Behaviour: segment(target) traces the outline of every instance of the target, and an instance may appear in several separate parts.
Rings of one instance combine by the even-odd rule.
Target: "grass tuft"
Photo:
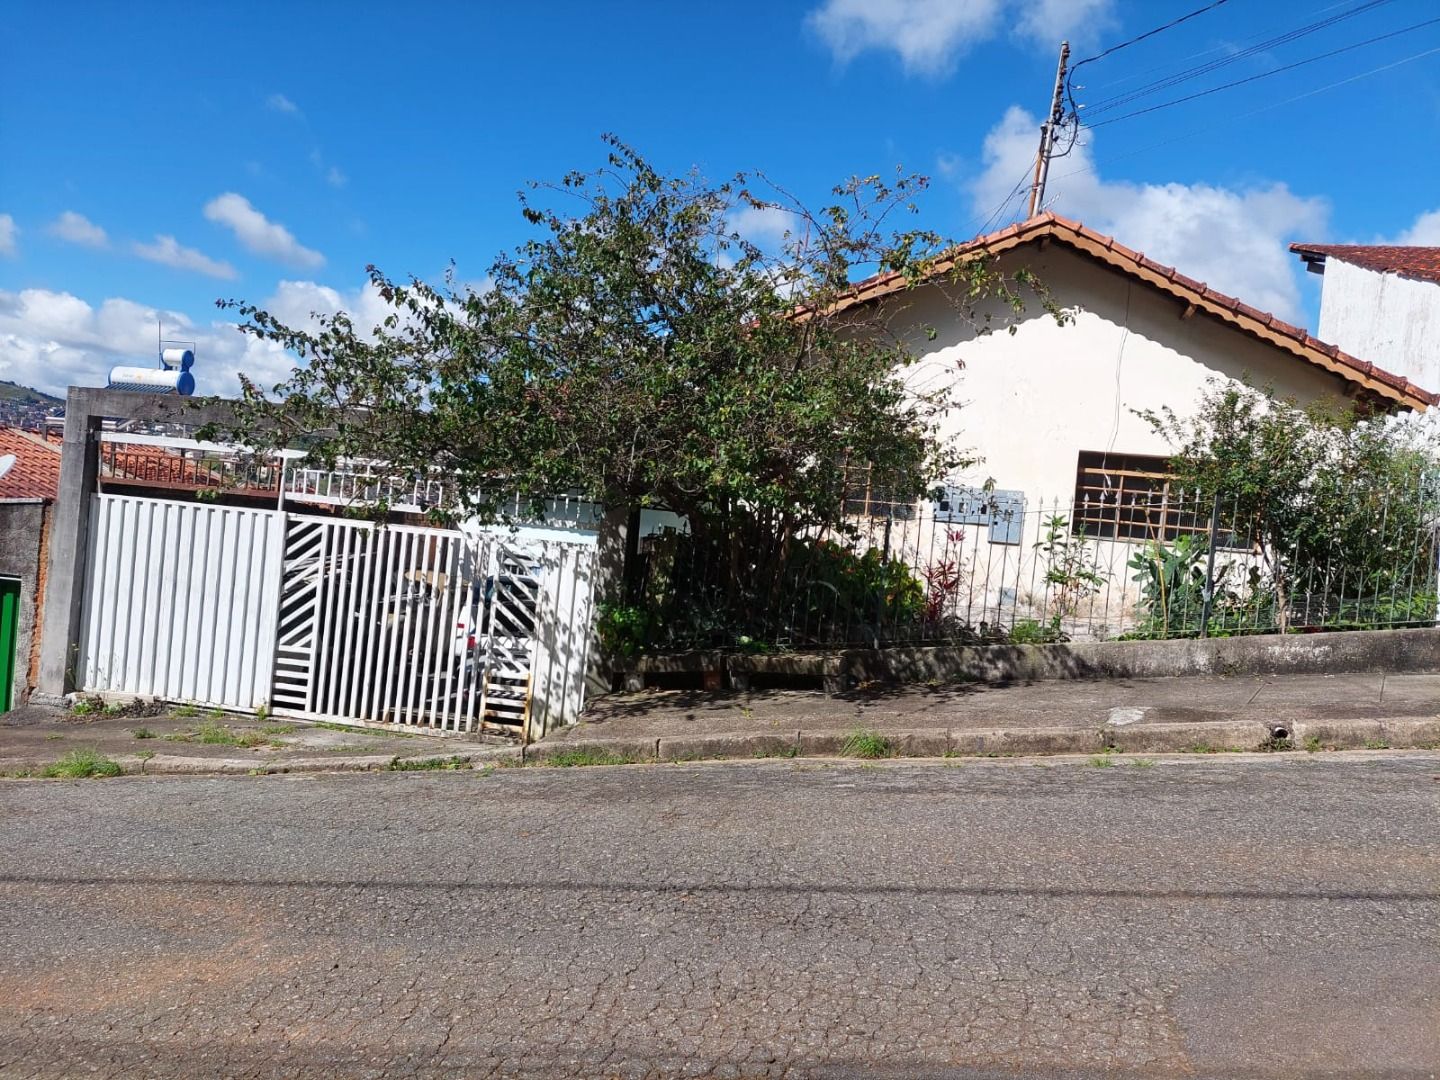
[[[467,769],[471,766],[466,759],[458,756],[453,756],[449,758],[428,758],[410,759],[394,758],[388,767],[390,771],[417,771],[458,770]]]
[[[640,760],[637,755],[626,753],[617,753],[594,747],[577,747],[562,750],[541,760],[542,765],[561,768],[634,764]]]
[[[792,744],[756,749],[751,756],[758,759],[769,758],[794,758],[799,756],[800,751],[798,746]]]
[[[135,739],[153,739],[157,737],[156,732],[151,729],[144,727],[140,727],[132,730],[132,734]]]
[[[841,749],[842,756],[864,759],[877,759],[897,756],[898,748],[894,742],[878,732],[867,730],[857,730],[847,737]]]
[[[1111,757],[1104,755],[1097,755],[1092,757],[1088,760],[1090,765],[1097,768],[1106,768],[1111,767],[1115,764]]]
[[[111,777],[121,775],[122,770],[119,764],[94,749],[76,749],[65,754],[59,760],[44,767],[39,775],[48,778],[72,778]]]
[[[266,740],[259,732],[251,730],[236,731],[208,719],[199,725],[194,733],[194,740],[207,745],[223,745],[250,748],[260,744]]]

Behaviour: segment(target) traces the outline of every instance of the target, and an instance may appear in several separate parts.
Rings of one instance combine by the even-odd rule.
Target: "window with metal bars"
[[[915,498],[900,494],[896,487],[886,484],[870,465],[851,465],[846,468],[846,493],[844,502],[845,514],[850,517],[863,517],[875,519],[910,520],[916,516],[917,502]]]
[[[1207,534],[1209,516],[1195,495],[1177,488],[1166,457],[1147,455],[1082,451],[1078,458],[1071,527],[1074,534],[1107,539],[1175,541],[1182,534]]]

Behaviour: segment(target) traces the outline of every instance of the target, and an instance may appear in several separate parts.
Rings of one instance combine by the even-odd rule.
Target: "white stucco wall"
[[[1331,255],[1325,260],[1318,336],[1351,354],[1407,378],[1428,391],[1440,390],[1440,285],[1377,272],[1346,263]]]
[[[946,433],[985,459],[958,479],[976,484],[992,477],[998,488],[1020,490],[1031,500],[1071,497],[1081,450],[1165,455],[1171,448],[1131,409],[1157,409],[1167,404],[1183,415],[1195,405],[1211,377],[1244,377],[1303,402],[1344,392],[1339,378],[1200,313],[1182,320],[1182,303],[1054,243],[1042,252],[1028,246],[1006,256],[1002,265],[1013,267],[1021,259],[1047,284],[1058,304],[1075,311],[1075,322],[1062,327],[1032,303],[1012,336],[1002,329],[982,337],[956,315],[934,286],[917,290],[897,301],[908,308],[892,325],[934,325],[939,335],[930,343],[919,332],[909,339],[920,360],[907,374],[908,384],[919,389],[955,380],[963,407],[947,415]]]

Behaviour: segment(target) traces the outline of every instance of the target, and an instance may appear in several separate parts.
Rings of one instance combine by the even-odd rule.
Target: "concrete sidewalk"
[[[160,710],[159,716],[113,714],[102,711],[83,715],[43,706],[26,706],[0,715],[0,777],[38,776],[76,751],[112,761],[126,774],[175,774],[361,771],[471,764],[519,756],[520,748],[453,737],[417,735],[364,728],[346,728],[180,707]]]
[[[927,757],[981,755],[1202,752],[1260,749],[1440,748],[1440,674],[1196,677],[1137,680],[1049,681],[1021,685],[955,684],[936,687],[907,687],[836,696],[796,691],[713,693],[656,690],[596,698],[580,723],[524,748],[482,743],[469,738],[402,734],[384,730],[330,726],[178,708],[152,716],[69,712],[30,705],[0,716],[0,776],[39,776],[73,752],[97,755],[130,774],[328,772],[521,763],[581,764],[843,754],[856,732],[877,733],[870,746],[885,755]]]
[[[858,730],[884,735],[895,754],[1088,753],[1107,748],[1135,752],[1254,749],[1277,736],[1296,745],[1331,748],[1440,746],[1440,674],[1356,674],[1328,676],[1200,676],[1142,680],[1053,681],[1007,686],[967,684],[858,692],[840,697],[793,691],[714,693],[657,690],[608,696],[591,703],[582,722],[527,748],[525,756],[538,758],[584,747],[620,756],[669,760],[785,754],[834,754]]]

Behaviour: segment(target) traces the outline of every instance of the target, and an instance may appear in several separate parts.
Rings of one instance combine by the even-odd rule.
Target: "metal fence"
[[[737,544],[670,530],[646,539],[632,587],[631,620],[637,646],[657,650],[716,647],[796,649],[893,644],[1030,643],[1134,637],[1159,638],[1436,625],[1440,490],[1433,476],[1382,490],[1364,489],[1338,494],[1302,493],[1272,516],[1259,515],[1239,496],[1206,497],[1165,488],[1133,492],[1090,490],[1063,501],[952,486],[917,504],[867,502],[852,506],[843,527]]]

